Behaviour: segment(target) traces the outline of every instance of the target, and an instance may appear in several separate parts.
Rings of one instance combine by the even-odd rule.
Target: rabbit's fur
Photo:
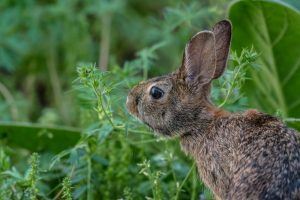
[[[232,113],[216,108],[209,100],[211,81],[221,76],[226,66],[231,37],[231,23],[224,20],[216,24],[211,31],[202,31],[195,35],[186,46],[181,67],[176,72],[140,83],[130,91],[127,100],[127,107],[130,113],[137,117],[150,127],[156,132],[166,136],[176,136],[180,137],[182,149],[188,154],[195,158],[200,176],[205,183],[213,192],[216,199],[300,199],[300,147],[296,131],[287,127],[278,118],[253,110],[249,110],[243,113]],[[161,98],[155,99],[149,90],[154,86],[163,91]]]

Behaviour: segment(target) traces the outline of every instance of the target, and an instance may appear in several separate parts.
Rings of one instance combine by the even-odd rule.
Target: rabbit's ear
[[[216,59],[215,44],[215,37],[212,31],[202,31],[193,36],[189,42],[186,46],[183,59],[182,65],[179,70],[179,74],[180,78],[184,79],[189,85],[202,84],[209,83],[213,78],[215,70]]]
[[[215,36],[216,44],[215,43],[216,49],[216,68],[215,73],[213,77],[215,79],[220,77],[223,73],[226,67],[227,60],[230,47],[231,35],[231,23],[227,20],[223,20],[219,22],[213,27],[212,31]]]

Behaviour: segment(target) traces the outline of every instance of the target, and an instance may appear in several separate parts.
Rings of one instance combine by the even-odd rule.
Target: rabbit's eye
[[[150,95],[155,99],[160,99],[164,94],[163,90],[162,90],[159,88],[155,86],[153,86],[150,90]]]

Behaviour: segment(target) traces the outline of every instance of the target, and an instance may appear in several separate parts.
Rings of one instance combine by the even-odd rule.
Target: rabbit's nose
[[[140,96],[135,97],[135,98],[131,95],[129,94],[127,97],[126,102],[127,108],[131,107],[132,106],[137,106],[140,100]],[[135,103],[135,105],[131,105],[134,103]]]
[[[132,115],[135,111],[135,106],[136,108],[135,101],[136,103],[135,98],[131,93],[132,92],[130,92],[127,97],[126,104],[127,109]]]

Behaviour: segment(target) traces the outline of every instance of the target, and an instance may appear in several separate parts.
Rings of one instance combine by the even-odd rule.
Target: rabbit
[[[179,137],[182,151],[194,158],[200,177],[205,184],[213,193],[216,199],[240,200],[247,199],[300,199],[300,149],[298,132],[288,127],[278,118],[253,109],[237,113],[232,113],[214,106],[210,99],[210,90],[212,80],[219,78],[225,70],[231,41],[231,23],[227,20],[223,20],[214,25],[211,31],[206,30],[195,34],[186,45],[181,66],[177,71],[164,76],[156,77],[140,83],[129,92],[126,104],[129,113],[136,117],[156,132],[166,137]]]

